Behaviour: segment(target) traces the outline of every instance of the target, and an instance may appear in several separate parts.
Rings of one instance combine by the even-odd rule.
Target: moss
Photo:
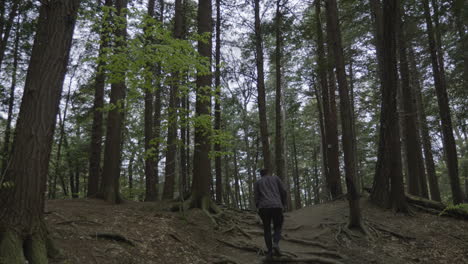
[[[0,234],[0,264],[25,264],[25,259],[23,255],[22,239],[16,232],[12,231],[5,231]]]
[[[452,214],[456,215],[460,214],[464,215],[468,215],[468,204],[466,203],[462,204],[452,205],[446,207],[439,215],[441,216],[444,215],[448,215]]]
[[[37,264],[46,264],[48,263],[47,252],[46,242],[43,236],[39,234],[36,234],[31,237],[25,241],[24,252],[26,259],[30,262],[28,263]]]

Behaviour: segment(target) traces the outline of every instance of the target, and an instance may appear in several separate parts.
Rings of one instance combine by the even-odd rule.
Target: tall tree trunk
[[[320,202],[320,182],[319,178],[318,161],[318,154],[319,150],[317,149],[320,147],[316,147],[313,152],[314,170],[313,169],[314,181],[313,187],[314,191],[314,204],[319,204]]]
[[[156,201],[158,197],[157,196],[155,180],[155,162],[157,158],[154,157],[159,154],[154,152],[154,144],[153,142],[155,134],[153,130],[154,126],[154,93],[153,80],[154,74],[147,76],[145,82],[145,99],[144,122],[145,151],[146,152],[145,159],[145,178],[147,183],[146,186],[146,194],[145,201]],[[155,18],[155,0],[149,0],[147,8],[147,18],[151,20]],[[147,45],[151,45],[155,41],[151,36],[150,31],[154,25],[152,23],[148,23],[145,27],[145,31],[147,31],[147,40],[146,38]],[[154,65],[152,63],[148,62],[146,66],[146,70],[154,73],[155,69]]]
[[[197,84],[196,95],[196,118],[198,122],[202,121],[204,125],[196,125],[195,130],[193,168],[193,177],[192,188],[191,207],[201,208],[204,210],[213,209],[214,205],[210,198],[211,162],[209,157],[209,153],[211,149],[210,139],[211,121],[210,117],[211,111],[211,79],[212,77],[210,69],[207,69],[211,74],[197,75],[196,86]],[[210,34],[208,41],[198,41],[198,52],[211,63],[211,55],[212,45],[211,41],[212,25],[212,4],[211,0],[199,0],[199,5],[197,18],[198,22],[198,34]]]
[[[322,175],[326,180],[329,178],[327,152],[327,146],[325,129],[324,124],[324,117],[322,108],[323,109],[324,109],[323,104],[321,101],[319,92],[317,88],[314,89],[314,90],[318,107],[317,106],[318,112],[318,117],[320,132],[321,143],[320,147],[322,156],[321,162],[322,160]]]
[[[234,170],[234,177],[235,197],[236,207],[242,209],[242,202],[240,188],[239,180],[240,182],[239,175],[239,171],[237,159],[237,149],[235,149],[233,150],[234,156],[233,154]]]
[[[442,124],[443,143],[452,194],[453,203],[458,204],[463,202],[463,193],[460,186],[458,171],[458,160],[455,141],[454,139],[451,118],[451,114],[447,92],[447,87],[445,79],[444,71],[438,60],[437,49],[431,15],[428,0],[423,0],[424,11],[426,23],[432,67],[437,98],[438,99],[439,113]]]
[[[327,161],[325,170],[327,171],[326,177],[327,187],[332,199],[334,199],[342,194],[341,180],[339,167],[339,149],[338,142],[337,117],[335,95],[335,89],[336,91],[333,69],[334,69],[334,65],[332,61],[332,50],[329,45],[329,54],[330,61],[326,61],[323,35],[323,31],[321,21],[321,13],[320,0],[315,2],[316,17],[317,37],[318,73],[318,77],[320,82],[323,110],[324,134],[322,135],[325,139],[326,143],[324,146],[324,150],[326,151]],[[329,73],[327,76],[327,69]]]
[[[296,139],[295,130],[294,132],[295,128],[294,126],[292,130],[293,146],[294,167],[294,188],[295,208],[296,210],[301,208],[302,207],[301,194],[300,184],[299,175],[299,171],[297,154]]]
[[[403,123],[404,121],[403,131],[406,140],[404,141],[405,145],[408,174],[408,192],[413,195],[418,195],[428,199],[428,193],[427,184],[423,161],[419,129],[417,125],[417,117],[415,107],[415,100],[410,83],[409,68],[407,54],[407,50],[405,30],[405,24],[403,20],[404,12],[404,4],[400,8],[401,13],[400,16],[398,36],[399,58],[400,62],[399,66],[401,79],[401,96],[403,107]]]
[[[424,157],[425,167],[427,174],[429,185],[431,199],[437,201],[441,201],[439,186],[435,168],[434,159],[433,157],[431,140],[425,112],[425,108],[422,101],[420,78],[420,75],[416,63],[414,51],[411,45],[409,48],[410,68],[412,75],[409,77],[412,77],[412,85],[414,94],[414,98],[416,102],[416,111],[418,116],[418,120],[424,153]]]
[[[159,174],[160,148],[161,124],[162,98],[162,92],[163,86],[159,77],[162,75],[162,69],[160,65],[157,65],[154,71],[154,76],[157,81],[154,93],[154,103],[153,126],[154,126],[153,133],[154,133],[153,137],[156,141],[153,146],[153,150],[154,158],[152,164],[154,171],[154,177],[146,177],[145,186],[145,201],[156,201],[159,197]],[[158,21],[163,24],[164,22],[164,8],[165,10],[164,0],[159,0],[159,8]]]
[[[382,104],[381,108],[379,152],[371,199],[379,205],[387,207],[392,207],[397,211],[408,212],[408,206],[405,199],[401,160],[400,137],[398,122],[398,117],[396,100],[398,83],[396,52],[396,30],[395,21],[399,21],[398,12],[399,4],[399,0],[384,0],[383,5],[383,33],[382,35],[385,40],[382,44],[383,59],[382,72]]]
[[[178,113],[177,109],[178,103],[178,98],[180,79],[179,81],[180,72],[174,72],[172,75],[168,113],[168,126],[167,147],[165,169],[165,181],[163,195],[163,199],[173,199],[174,193],[176,174],[176,166],[177,158],[176,160],[177,146],[177,133]],[[177,39],[181,39],[183,32],[182,33],[183,28],[182,5],[181,0],[175,0],[175,22],[173,36]]]
[[[257,71],[257,88],[258,96],[257,100],[259,112],[260,124],[260,129],[262,145],[262,150],[264,161],[264,166],[268,171],[273,172],[273,167],[270,150],[269,143],[269,137],[267,117],[266,108],[266,95],[264,79],[264,65],[263,44],[263,40],[261,24],[260,17],[260,0],[254,0],[255,24],[256,65]]]
[[[96,73],[94,89],[93,116],[89,163],[89,173],[87,197],[93,197],[99,192],[99,186],[101,170],[102,138],[103,134],[103,116],[102,109],[104,106],[105,74],[104,69],[106,65],[106,54],[105,50],[109,47],[109,40],[110,34],[109,30],[110,20],[110,12],[109,8],[112,7],[112,0],[106,0],[104,5],[106,8],[104,12],[104,20],[101,22],[105,25],[101,27],[100,38],[99,57]]]
[[[467,13],[466,8],[466,4],[464,0],[454,0],[453,3],[453,12],[455,19],[455,24],[459,36],[460,46],[460,50],[462,54],[463,66],[463,87],[468,87],[468,51],[467,53],[468,47],[468,34],[466,34],[466,30],[467,26],[466,17]],[[465,193],[468,197],[468,190],[466,190]]]
[[[23,263],[27,261],[31,263],[46,263],[51,244],[45,229],[44,214],[45,196],[48,168],[57,113],[71,45],[74,26],[80,1],[67,1],[53,1],[40,6],[37,31],[31,54],[31,59],[26,78],[24,92],[17,123],[13,149],[10,161],[10,165],[6,171],[4,180],[11,183],[13,187],[3,189],[0,193],[0,251],[0,258],[5,263]]]
[[[16,25],[16,32],[14,46],[13,54],[12,77],[11,81],[10,92],[8,102],[8,111],[7,122],[5,130],[4,138],[4,142],[2,154],[3,154],[2,164],[0,172],[2,176],[7,167],[11,149],[11,144],[10,140],[11,134],[11,125],[13,118],[14,96],[17,83],[17,79],[18,63],[20,59],[19,48],[20,37],[19,22]]]
[[[341,35],[338,18],[338,10],[336,0],[329,0],[326,2],[327,14],[327,32],[329,32],[329,44],[333,49],[333,55],[336,68],[340,100],[340,109],[343,137],[342,135],[344,157],[346,181],[350,209],[349,224],[348,224],[350,228],[362,228],[361,223],[361,214],[359,202],[360,195],[355,184],[356,180],[355,153],[355,148],[353,145],[355,142],[355,136],[353,132],[352,117],[352,109],[350,103],[348,85],[345,72],[345,66],[341,41]]]
[[[20,1],[18,0],[14,0],[7,20],[2,27],[2,34],[0,34],[0,39],[1,37],[0,44],[0,73],[1,71],[1,67],[4,57],[8,43],[9,38],[15,17],[18,15],[18,10]]]
[[[126,76],[126,70],[124,66],[123,68],[114,70],[113,75],[115,78],[111,84],[110,103],[114,108],[109,111],[107,121],[106,138],[105,142],[104,157],[102,180],[99,197],[111,203],[120,203],[121,199],[119,191],[119,180],[121,168],[121,159],[122,139],[124,116],[126,86],[125,82]],[[115,40],[114,55],[121,56],[126,53],[126,22],[122,23],[122,21],[126,21],[126,16],[127,0],[115,0],[116,15],[119,21],[112,21],[118,25],[115,34]]]
[[[277,0],[276,9],[275,27],[276,33],[275,61],[276,73],[275,71],[276,83],[275,112],[275,155],[276,173],[279,178],[286,184],[286,171],[285,166],[284,143],[283,111],[282,100],[282,69],[281,65],[282,53],[282,31],[281,27],[282,23],[281,0]]]
[[[219,132],[221,128],[221,89],[221,73],[220,69],[221,53],[221,0],[216,0],[216,40],[215,61],[215,65],[216,69],[215,74],[215,87],[216,91],[215,100],[215,122],[214,129]],[[222,186],[223,188],[222,181],[221,156],[218,154],[221,150],[221,146],[219,143],[215,143],[214,147],[214,151],[218,153],[215,158],[216,189],[216,203],[222,203]]]

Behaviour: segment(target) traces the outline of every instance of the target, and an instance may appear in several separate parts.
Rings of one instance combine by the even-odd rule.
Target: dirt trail
[[[225,210],[223,216],[215,218],[218,224],[214,225],[210,219],[200,210],[192,210],[184,213],[167,211],[169,204],[128,202],[121,205],[109,205],[101,201],[81,199],[77,200],[58,200],[48,202],[46,217],[52,236],[63,253],[62,258],[51,263],[233,263],[262,263],[264,244],[260,220],[254,212],[230,210]],[[285,222],[282,241],[280,245],[284,255],[284,259],[275,259],[274,263],[357,263],[468,263],[468,222],[454,219],[418,213],[411,217],[400,215],[395,215],[389,211],[383,211],[366,202],[362,204],[364,216],[371,238],[366,237],[345,228],[348,210],[346,201],[338,201],[306,208],[285,214]]]

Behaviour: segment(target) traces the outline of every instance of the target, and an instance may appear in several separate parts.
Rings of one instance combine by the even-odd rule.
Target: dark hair
[[[268,169],[264,168],[262,169],[260,169],[259,172],[262,177],[269,174],[269,173]]]

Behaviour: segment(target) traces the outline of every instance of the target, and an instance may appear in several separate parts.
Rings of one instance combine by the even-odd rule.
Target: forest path
[[[110,205],[102,201],[89,199],[47,201],[46,218],[52,238],[63,253],[61,258],[51,261],[51,263],[130,264],[156,263],[161,264],[208,263],[255,264],[265,262],[262,253],[265,247],[261,222],[256,212],[225,209],[222,217],[216,217],[218,225],[214,225],[210,218],[200,210],[192,210],[185,212],[172,212],[168,210],[170,203],[145,203],[128,201],[120,205]],[[280,245],[285,257],[273,259],[267,263],[339,263],[353,264],[372,263],[468,263],[468,221],[465,221],[416,212],[414,216],[395,215],[390,211],[384,211],[363,200],[362,207],[364,220],[372,236],[372,240],[344,228],[347,221],[348,207],[346,201],[338,201],[317,205],[286,213],[283,232],[283,238]]]

